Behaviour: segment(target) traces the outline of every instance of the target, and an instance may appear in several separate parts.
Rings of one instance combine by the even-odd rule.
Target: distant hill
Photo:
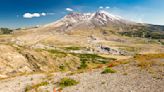
[[[10,34],[14,31],[8,28],[0,28],[0,35],[3,34]]]

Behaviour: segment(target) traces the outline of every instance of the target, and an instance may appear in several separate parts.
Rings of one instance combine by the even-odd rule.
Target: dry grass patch
[[[109,65],[106,66],[111,67],[117,66],[122,64],[126,64],[130,63],[130,60],[124,59],[120,60],[113,61],[107,64]]]
[[[158,59],[164,59],[164,53],[161,54],[147,54],[141,55],[141,54],[134,56],[134,59],[137,63],[137,65],[142,67],[143,68],[147,68],[152,66],[158,63],[156,62],[160,60]],[[159,62],[159,65],[163,63],[161,62]]]
[[[38,84],[30,86],[31,85],[27,85],[25,89],[25,92],[29,92],[31,90],[35,89],[36,92],[37,92],[37,88],[41,86],[45,86],[49,84],[47,81],[43,81],[45,82],[42,82]]]

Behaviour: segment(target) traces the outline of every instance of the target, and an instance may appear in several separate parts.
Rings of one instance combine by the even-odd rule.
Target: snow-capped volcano
[[[114,21],[115,20],[121,20],[121,17],[116,15],[111,14],[108,12],[103,10],[99,10],[101,11],[96,12],[94,17],[97,18],[102,19],[107,21],[109,20],[113,21],[112,20]]]
[[[121,17],[111,14],[106,11],[102,10],[99,10],[101,11],[97,11],[96,13],[78,13],[74,12],[67,15],[62,19],[63,21],[78,22],[84,21],[88,21],[93,20],[91,21],[95,20],[104,24],[108,22],[111,21],[120,21],[121,19]],[[103,23],[104,21],[105,23]]]
[[[125,24],[130,23],[129,21],[125,20],[119,16],[115,15],[112,14],[106,11],[102,10],[101,10],[99,11],[98,11],[94,13],[81,13],[73,12],[67,15],[61,19],[53,23],[46,25],[47,26],[51,26],[51,27],[53,26],[59,28],[59,30],[62,29],[60,30],[65,30],[80,26],[84,25],[87,26],[91,27],[100,26],[109,26],[113,25],[111,26],[116,25],[127,25]]]

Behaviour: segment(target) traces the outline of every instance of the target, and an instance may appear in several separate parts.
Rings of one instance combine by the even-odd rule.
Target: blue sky
[[[0,7],[0,27],[7,27],[14,28],[31,26],[40,25],[53,22],[56,20],[61,18],[65,15],[71,11],[78,12],[94,12],[100,9],[100,7],[109,12],[123,17],[126,19],[133,20],[133,21],[149,23],[154,24],[164,25],[164,0],[1,0]]]

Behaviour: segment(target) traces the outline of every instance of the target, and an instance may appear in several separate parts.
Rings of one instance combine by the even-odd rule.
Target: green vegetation
[[[146,38],[159,39],[164,39],[164,33],[162,32],[157,32],[146,30],[142,30],[138,31],[132,31],[124,32],[120,32],[121,35],[132,37],[141,37]]]
[[[54,56],[61,57],[63,57],[67,56],[67,53],[57,50],[53,49],[49,50],[46,50]]]
[[[107,58],[100,56],[96,54],[74,54],[80,58],[80,61],[86,61],[84,62],[88,61],[92,61],[94,63],[103,63],[104,64],[110,61],[111,60],[116,60],[112,58]],[[97,61],[99,62],[96,62]]]
[[[78,84],[79,82],[73,79],[69,78],[62,78],[59,84],[60,87],[63,88],[70,86],[73,86]]]
[[[80,65],[79,69],[83,69],[87,68],[88,65],[87,65],[86,61],[81,61],[81,65]]]
[[[84,47],[65,47],[65,50],[77,50],[86,49]]]
[[[162,45],[164,45],[164,40],[158,40],[158,42]]]
[[[11,34],[9,33],[13,32],[13,30],[6,28],[0,28],[0,34]]]
[[[60,65],[59,68],[61,71],[65,71],[66,69],[67,68],[63,65]]]
[[[45,81],[46,82],[42,82],[38,84],[30,86],[31,85],[26,86],[25,91],[26,92],[31,91],[29,90],[35,89],[41,86],[45,86],[49,84],[49,83]]]
[[[164,45],[164,42],[161,42],[162,45]]]
[[[73,70],[80,69],[88,69],[95,68],[100,64],[106,64],[110,62],[111,61],[116,60],[113,58],[108,58],[100,56],[96,54],[85,54],[71,53],[65,52],[61,50],[55,50],[53,49],[49,50],[45,50],[49,52],[54,59],[57,58],[65,58],[67,55],[69,59],[69,56],[74,56],[72,57],[76,58],[70,61],[72,62],[68,63],[69,61],[68,59],[67,63],[63,63],[63,65],[61,65],[58,67],[60,70],[61,71]],[[76,69],[75,67],[76,65]]]
[[[110,68],[105,68],[102,72],[102,74],[112,73],[116,73],[116,70],[114,70]]]

